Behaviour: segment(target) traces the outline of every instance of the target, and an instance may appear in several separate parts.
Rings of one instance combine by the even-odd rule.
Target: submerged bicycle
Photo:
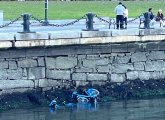
[[[78,102],[84,103],[88,103],[88,102],[92,103],[96,103],[97,102],[97,98],[99,94],[99,91],[96,89],[91,88],[86,90],[85,89],[84,93],[80,94],[76,91],[75,90],[72,94],[72,99],[73,99]]]

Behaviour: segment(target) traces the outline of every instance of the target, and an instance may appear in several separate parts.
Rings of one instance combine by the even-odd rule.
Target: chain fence
[[[85,15],[73,21],[67,23],[61,24],[54,24],[48,23],[48,26],[61,27],[73,25],[83,19],[87,17]],[[44,24],[44,21],[39,19],[36,17],[32,15],[31,14],[31,18],[32,18],[42,24]]]
[[[73,25],[81,20],[85,19],[86,21],[85,25],[87,23],[88,19],[86,15],[83,15],[83,16],[77,19],[67,23],[62,24],[58,24],[48,23],[47,27],[48,26],[59,27],[64,27]],[[99,16],[95,14],[93,14],[93,18],[95,17],[102,22],[103,22],[109,25],[109,29],[110,29],[112,24],[113,25],[115,30],[116,22],[115,18],[110,18],[106,19]],[[0,28],[8,27],[9,25],[13,24],[18,21],[24,16],[22,15],[19,16],[13,20],[8,23],[4,24],[5,25],[0,25]],[[37,22],[41,23],[39,24],[42,25],[44,24],[44,20],[42,19],[40,19],[32,15],[30,15],[28,16]],[[143,15],[140,15],[132,19],[127,21],[127,23],[133,23],[137,22],[137,19],[141,19],[139,18]],[[35,22],[31,22],[31,24],[32,26],[32,23],[36,23]]]
[[[15,22],[19,21],[22,17],[22,15],[19,16],[13,20],[8,23],[1,25],[0,24],[0,28],[3,28],[15,23]]]
[[[101,17],[96,14],[93,14],[93,17],[95,17],[99,20],[109,25],[109,29],[110,29],[112,24],[113,25],[115,30],[116,23],[116,19],[114,18],[105,19]],[[86,19],[86,23],[87,22],[87,18],[86,15],[83,16],[71,22],[62,24],[50,24],[49,22],[48,26],[61,27],[70,26],[68,25],[73,25],[83,19]],[[127,23],[137,23],[139,24],[139,21],[137,22],[138,19],[140,19],[141,16],[144,16],[142,15],[140,15],[132,19],[127,21]],[[39,19],[36,17],[32,15],[31,14],[31,18],[32,18],[42,24],[44,24],[44,21],[40,19]]]

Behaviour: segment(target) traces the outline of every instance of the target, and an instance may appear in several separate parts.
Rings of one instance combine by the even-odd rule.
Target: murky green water
[[[96,106],[84,105],[80,105],[82,104],[72,107],[74,108],[69,108],[63,107],[57,110],[53,111],[50,112],[48,107],[35,108],[27,109],[16,109],[8,111],[1,112],[0,115],[0,120],[165,120],[165,99],[155,99],[153,100],[136,100],[124,101],[99,104]]]

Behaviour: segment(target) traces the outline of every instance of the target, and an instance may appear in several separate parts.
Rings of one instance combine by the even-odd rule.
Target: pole
[[[44,20],[43,25],[46,26],[49,24],[48,19],[48,0],[45,0],[45,16]]]

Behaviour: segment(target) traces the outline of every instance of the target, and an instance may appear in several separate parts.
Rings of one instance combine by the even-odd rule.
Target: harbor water
[[[99,103],[95,105],[87,104],[77,104],[69,107],[63,106],[59,108],[54,110],[48,108],[50,107],[36,107],[32,108],[14,109],[0,112],[0,120],[164,120],[165,118],[165,99],[150,99],[146,100],[131,100],[114,102],[106,103]]]

